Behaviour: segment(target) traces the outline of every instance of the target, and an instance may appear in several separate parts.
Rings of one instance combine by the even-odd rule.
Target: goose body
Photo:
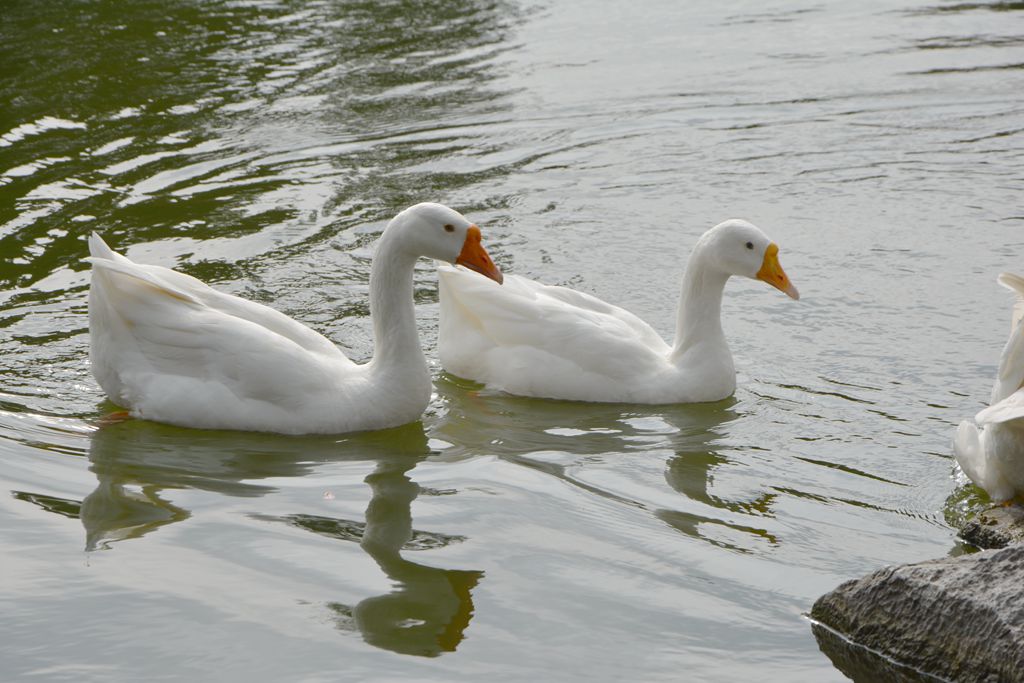
[[[965,420],[959,425],[953,441],[955,458],[965,473],[976,485],[985,490],[994,502],[1000,503],[1024,496],[1024,325],[1024,278],[1004,272],[998,279],[999,283],[1017,294],[1011,321],[1011,334],[1002,352],[996,381],[991,396],[989,406],[976,414],[973,421]]]
[[[727,397],[735,391],[735,368],[720,321],[722,292],[730,275],[743,275],[764,280],[795,298],[799,297],[777,260],[777,247],[757,228],[744,220],[729,220],[707,231],[695,246],[684,275],[675,343],[670,345],[648,324],[628,311],[567,287],[544,285],[519,276],[507,275],[501,288],[472,272],[448,266],[439,267],[440,317],[439,352],[442,365],[449,372],[515,395],[584,401],[659,404],[716,401]]]
[[[135,417],[189,427],[267,431],[283,433],[337,433],[390,427],[418,420],[431,394],[431,379],[416,330],[413,300],[413,268],[420,256],[464,264],[500,281],[501,276],[480,244],[480,230],[455,211],[437,204],[419,204],[400,213],[391,221],[379,240],[370,275],[370,308],[375,337],[374,356],[367,364],[356,364],[324,336],[270,307],[217,291],[193,277],[160,266],[138,264],[111,250],[96,233],[89,240],[92,268],[89,298],[90,357],[92,373],[108,397]]]

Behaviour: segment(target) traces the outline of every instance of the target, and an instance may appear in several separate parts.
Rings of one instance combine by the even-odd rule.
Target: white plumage
[[[1002,352],[997,376],[990,400],[990,406],[977,413],[973,422],[966,420],[959,425],[953,443],[956,460],[965,473],[976,485],[985,490],[994,502],[1005,502],[1024,494],[1024,328],[1021,323],[1024,312],[1024,278],[1004,272],[998,278],[998,282],[1016,293],[1011,320],[1011,334]]]
[[[390,427],[418,420],[431,394],[431,378],[419,344],[413,308],[413,267],[419,256],[466,264],[500,280],[500,275],[480,245],[480,230],[455,211],[437,204],[419,204],[397,215],[382,234],[370,273],[370,305],[375,335],[374,359],[362,366],[351,361],[332,342],[306,326],[266,306],[217,291],[193,277],[159,266],[137,264],[112,250],[94,233],[89,240],[92,268],[89,304],[92,372],[111,401],[128,409],[132,416],[184,426],[297,433],[334,433]]]
[[[628,311],[567,287],[545,285],[509,274],[501,288],[471,272],[448,266],[438,268],[441,309],[439,351],[442,366],[449,372],[516,395],[599,402],[670,403],[714,401],[730,396],[735,389],[735,373],[732,358],[721,326],[720,311],[724,285],[732,274],[765,280],[795,298],[799,296],[777,261],[777,247],[756,227],[742,220],[729,220],[707,231],[695,246],[686,269],[678,313],[676,342],[670,346],[646,323]]]

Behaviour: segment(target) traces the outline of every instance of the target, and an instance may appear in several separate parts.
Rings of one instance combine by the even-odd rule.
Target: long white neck
[[[677,317],[677,325],[675,343],[670,357],[674,361],[681,360],[686,353],[705,342],[726,345],[721,323],[721,305],[724,288],[729,275],[709,265],[704,254],[705,246],[698,243],[688,262],[684,275]]]
[[[374,330],[374,355],[370,366],[375,372],[398,371],[414,371],[422,374],[429,372],[420,344],[416,324],[413,297],[414,266],[418,257],[403,249],[399,239],[391,232],[385,231],[380,240],[372,262],[369,288],[370,312]]]

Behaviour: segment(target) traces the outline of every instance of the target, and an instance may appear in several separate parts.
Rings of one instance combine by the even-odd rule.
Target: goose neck
[[[397,369],[402,370],[419,369],[422,373],[427,371],[425,358],[422,351],[416,326],[413,296],[414,270],[417,256],[403,249],[400,241],[386,231],[380,240],[372,262],[369,289],[370,311],[374,332],[374,347],[373,368],[378,371]]]
[[[703,257],[702,250],[696,250],[692,256],[684,273],[677,318],[676,337],[672,357],[677,360],[693,348],[707,342],[724,343],[725,339],[721,324],[721,303],[725,285],[729,277],[728,274],[710,266]]]

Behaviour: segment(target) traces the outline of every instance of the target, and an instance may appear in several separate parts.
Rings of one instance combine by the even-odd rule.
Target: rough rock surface
[[[812,617],[857,644],[881,653],[904,665],[945,679],[966,682],[1024,681],[1024,545],[1015,545],[1003,549],[882,569],[863,578],[845,583],[819,599],[812,608]],[[826,641],[818,640],[825,651]],[[886,660],[878,658],[884,668]]]
[[[1024,542],[1024,507],[1017,505],[1006,507],[995,507],[981,513],[965,525],[961,531],[961,536],[965,541],[981,548],[1002,548],[1012,544]]]
[[[925,674],[901,665],[865,648],[852,643],[818,623],[813,623],[812,629],[821,650],[829,657],[836,668],[851,680],[860,683],[944,683],[945,679]]]

